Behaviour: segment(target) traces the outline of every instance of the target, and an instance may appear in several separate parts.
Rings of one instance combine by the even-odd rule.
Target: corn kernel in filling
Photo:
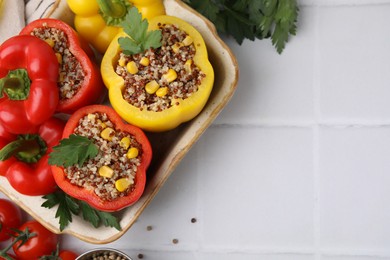
[[[121,196],[125,196],[131,192],[135,184],[135,175],[140,164],[140,157],[142,153],[142,146],[129,134],[116,129],[115,125],[110,121],[106,114],[94,113],[85,116],[79,120],[79,124],[73,133],[87,137],[95,143],[99,148],[99,152],[96,157],[88,160],[81,166],[75,165],[65,168],[65,174],[71,183],[78,186],[93,190],[97,196],[106,201],[112,201]],[[101,133],[108,130],[109,128],[109,138]],[[127,155],[131,152],[132,156]]]
[[[165,24],[160,26],[162,33],[162,47],[155,49],[150,49],[141,54],[127,55],[120,53],[120,57],[116,69],[116,73],[125,79],[125,87],[123,91],[123,98],[132,105],[138,108],[156,112],[165,110],[177,103],[173,101],[178,98],[185,99],[189,97],[198,90],[202,80],[206,75],[192,62],[196,51],[192,38],[185,32],[174,25]],[[137,73],[130,73],[125,66],[130,62],[134,62],[138,69]],[[156,82],[155,87],[152,91],[150,86],[150,82]]]

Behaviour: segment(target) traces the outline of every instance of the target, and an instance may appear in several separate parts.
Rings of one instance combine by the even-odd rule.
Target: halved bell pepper
[[[93,60],[94,59],[92,50],[86,41],[79,37],[78,33],[70,26],[61,20],[49,18],[44,18],[33,21],[21,30],[20,35],[33,35],[47,42],[52,47],[56,54],[59,61],[59,72],[60,76],[58,81],[58,85],[60,92],[60,100],[57,108],[57,112],[66,113],[72,113],[79,108],[83,106],[92,104],[99,103],[103,100],[105,93],[105,88],[102,81],[99,68]]]
[[[52,174],[51,167],[48,163],[48,154],[52,151],[52,147],[57,145],[62,136],[64,124],[62,120],[52,117],[40,125],[36,133],[30,134],[11,135],[5,131],[0,130],[0,175],[5,176],[13,188],[20,193],[31,196],[44,195],[51,193],[57,189],[57,187]]]
[[[51,117],[56,111],[59,101],[59,94],[57,85],[57,81],[59,73],[58,61],[53,50],[43,41],[35,37],[27,35],[15,36],[5,41],[0,47],[0,122],[8,132],[16,134],[36,132],[37,127]]]
[[[102,60],[101,67],[101,71],[104,83],[108,89],[110,102],[112,106],[124,120],[145,130],[153,132],[159,132],[173,129],[181,124],[190,120],[199,114],[204,107],[211,93],[214,81],[214,70],[208,58],[208,54],[206,46],[201,34],[191,25],[185,21],[176,17],[163,15],[165,16],[158,16],[149,20],[148,30],[158,30],[160,25],[174,25],[189,35],[195,48],[195,54],[193,58],[193,62],[205,75],[200,84],[197,91],[193,92],[192,95],[185,99],[179,98],[175,99],[171,102],[172,106],[161,111],[156,112],[145,109],[141,109],[131,104],[124,99],[123,94],[125,83],[124,79],[116,73],[116,67],[122,50],[117,40],[122,37],[128,37],[125,33],[119,33],[113,40],[106,52]]]
[[[109,44],[115,36],[121,29],[120,24],[123,20],[133,2],[135,6],[139,7],[141,11],[145,13],[145,18],[150,18],[157,15],[165,14],[165,9],[162,0],[133,1],[125,0],[67,0],[68,5],[75,14],[74,25],[79,34],[89,42],[98,52],[103,53],[105,52]]]
[[[97,140],[101,137],[105,147],[113,147],[120,151],[119,146],[128,152],[120,159],[103,163],[104,166],[100,166],[99,170],[95,169],[93,173],[91,168],[97,168],[99,163],[92,162],[93,166],[88,166],[93,158],[89,158],[80,165],[74,165],[64,168],[64,166],[52,165],[53,176],[57,184],[64,192],[73,197],[84,201],[93,207],[100,210],[109,212],[118,211],[135,203],[142,196],[146,182],[146,172],[150,164],[152,156],[152,149],[149,140],[142,130],[130,124],[126,124],[114,110],[110,106],[102,105],[90,105],[82,108],[72,114],[65,126],[63,134],[63,139],[68,138],[76,132],[82,125],[87,124],[88,131],[92,132],[83,136],[91,140],[94,144],[98,146],[97,141],[90,135],[96,135]],[[113,199],[105,199],[99,196],[94,189],[92,184],[88,184],[88,181],[82,181],[83,184],[72,182],[68,176],[69,171],[74,172],[79,176],[85,175],[85,178],[101,178],[102,183],[107,183],[115,182],[115,187],[123,194]],[[121,163],[130,164],[131,158],[139,160],[139,164],[137,164],[135,173],[133,183],[127,185],[122,182],[128,177],[120,177],[120,173],[116,172],[115,167],[110,163],[117,164]],[[91,121],[80,123],[82,119],[95,120],[96,114],[100,115],[104,115],[108,118],[104,121],[98,120],[99,130],[92,125]],[[129,140],[134,138],[140,147],[134,154],[129,141]],[[99,145],[98,149],[100,156],[98,161],[111,156],[111,154],[105,154]],[[121,137],[120,144],[111,143],[111,138],[116,139],[114,132],[118,132]],[[118,167],[127,174],[127,170],[123,170],[122,165]],[[109,127],[106,126],[110,120]],[[55,151],[58,156],[58,149]]]

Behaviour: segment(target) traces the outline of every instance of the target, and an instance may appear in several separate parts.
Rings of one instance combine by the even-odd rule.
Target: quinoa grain
[[[120,53],[119,61],[116,67],[116,73],[125,79],[125,87],[123,91],[123,97],[127,102],[141,110],[145,110],[158,112],[181,104],[175,99],[185,99],[189,97],[198,90],[202,80],[206,75],[192,61],[196,51],[194,44],[188,40],[189,36],[175,25],[159,24],[162,34],[162,47],[155,49],[150,49],[141,54],[127,55]],[[152,91],[146,91],[145,87],[149,83],[154,81],[158,84]],[[132,69],[130,73],[125,66],[130,63],[135,65],[138,70]],[[132,72],[137,71],[137,73]]]
[[[115,129],[115,125],[110,121],[106,114],[94,113],[85,116],[79,120],[79,124],[74,133],[78,135],[84,136],[92,140],[99,148],[99,152],[96,157],[88,160],[82,166],[76,165],[70,166],[65,168],[65,174],[72,184],[93,190],[97,196],[106,201],[112,201],[119,197],[125,196],[131,192],[135,181],[135,175],[140,164],[140,160],[142,152],[142,146],[130,134],[115,130],[111,132],[109,140],[102,138],[100,134],[103,130],[108,128]],[[129,146],[138,149],[138,153],[137,157],[129,159],[127,155],[127,149],[119,142],[124,138],[128,138],[130,142]],[[122,191],[119,191],[116,187],[117,180],[128,179],[132,184]],[[105,174],[99,173],[100,168]]]
[[[58,84],[60,96],[60,100],[65,100],[70,99],[75,96],[81,86],[82,83],[85,76],[84,72],[80,63],[76,58],[71,52],[69,48],[69,44],[68,39],[65,33],[58,29],[49,27],[44,22],[43,27],[33,29],[31,33],[32,35],[44,40],[52,47],[56,54],[59,60],[59,79]]]

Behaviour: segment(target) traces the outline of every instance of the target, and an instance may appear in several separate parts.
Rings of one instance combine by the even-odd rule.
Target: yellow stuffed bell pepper
[[[214,81],[214,70],[209,60],[205,43],[201,35],[193,26],[181,19],[172,16],[162,15],[149,20],[148,31],[162,30],[162,46],[157,48],[151,48],[144,52],[130,57],[125,55],[118,42],[120,38],[128,36],[125,32],[118,33],[108,48],[102,60],[101,71],[104,82],[108,89],[110,104],[124,120],[147,131],[154,132],[160,132],[170,130],[196,117],[204,107],[211,93]],[[177,65],[168,57],[181,57]],[[175,41],[174,45],[168,45]],[[141,77],[149,77],[147,80]]]
[[[137,0],[133,1],[125,0],[67,0],[68,6],[75,14],[74,23],[76,31],[94,47],[99,53],[104,53],[112,40],[118,33],[120,30],[120,25],[132,4],[141,8],[139,9],[145,18],[149,19],[155,16],[165,14],[165,8],[163,4],[163,0]]]

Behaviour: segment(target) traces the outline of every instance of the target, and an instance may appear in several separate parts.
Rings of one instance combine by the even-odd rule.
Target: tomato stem
[[[25,69],[18,69],[10,71],[9,70],[8,75],[1,79],[0,80],[0,98],[3,97],[3,92],[5,92],[10,100],[25,100],[27,99],[29,95],[31,82],[27,72]]]
[[[52,252],[52,254],[51,255],[47,255],[41,256],[39,260],[59,260],[63,259],[59,257],[60,250],[60,246],[59,243],[57,243],[56,248],[56,250]]]
[[[14,238],[10,244],[4,248],[0,250],[0,257],[2,257],[7,260],[12,260],[14,259],[10,257],[7,252],[12,248],[15,244],[20,242],[20,243],[19,247],[26,243],[29,239],[36,236],[36,233],[32,232],[32,234],[27,227],[26,229],[22,231],[17,229],[13,229],[16,233],[17,234],[13,235]]]

